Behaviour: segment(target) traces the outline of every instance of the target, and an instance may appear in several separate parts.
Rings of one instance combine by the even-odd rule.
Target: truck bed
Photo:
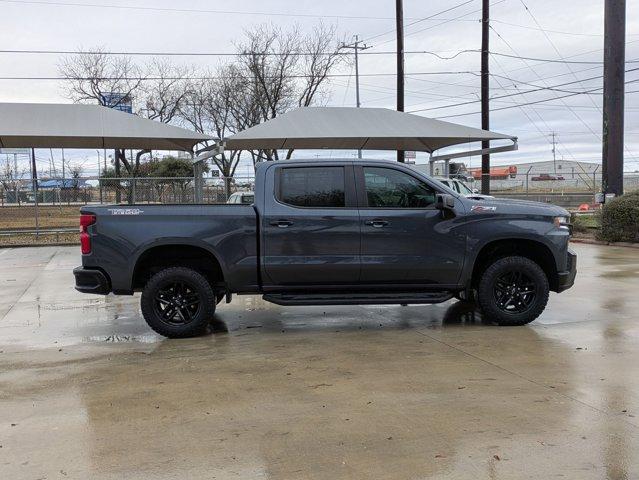
[[[215,256],[224,270],[231,274],[226,280],[229,285],[241,285],[249,289],[258,288],[257,259],[257,213],[252,205],[194,205],[140,204],[136,205],[120,205],[86,206],[81,209],[81,214],[92,214],[96,216],[96,223],[90,227],[92,253],[83,257],[83,266],[101,268],[108,275],[114,292],[131,293],[130,284],[139,256],[151,247],[166,247],[160,251],[166,252],[170,245],[187,245],[203,249]]]

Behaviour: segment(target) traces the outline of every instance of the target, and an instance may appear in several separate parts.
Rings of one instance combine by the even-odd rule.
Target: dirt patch
[[[64,206],[56,206],[46,205],[39,207],[38,211],[40,228],[62,228],[75,227],[79,226],[80,205]],[[27,206],[4,206],[0,207],[0,230],[27,229],[35,229],[35,207],[31,205]]]

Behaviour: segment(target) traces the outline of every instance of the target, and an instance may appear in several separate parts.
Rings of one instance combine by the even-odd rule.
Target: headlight
[[[553,217],[553,222],[556,227],[561,229],[570,230],[570,225],[569,218],[564,216],[559,216],[557,217]]]

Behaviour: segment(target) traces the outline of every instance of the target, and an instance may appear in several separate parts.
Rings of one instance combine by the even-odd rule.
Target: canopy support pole
[[[204,165],[207,160],[223,153],[224,151],[224,142],[220,143],[221,144],[216,143],[197,151],[195,158],[192,158],[194,173],[194,197],[195,203],[203,203],[203,181]]]

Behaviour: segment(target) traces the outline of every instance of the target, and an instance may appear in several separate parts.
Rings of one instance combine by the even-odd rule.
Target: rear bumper
[[[568,270],[558,273],[558,285],[557,292],[561,292],[570,288],[574,285],[576,275],[576,271],[577,257],[575,253],[568,248],[567,257],[567,264]]]
[[[89,269],[82,267],[76,267],[73,271],[75,278],[75,289],[83,293],[100,294],[105,295],[111,292],[110,282],[108,278],[101,270]]]

